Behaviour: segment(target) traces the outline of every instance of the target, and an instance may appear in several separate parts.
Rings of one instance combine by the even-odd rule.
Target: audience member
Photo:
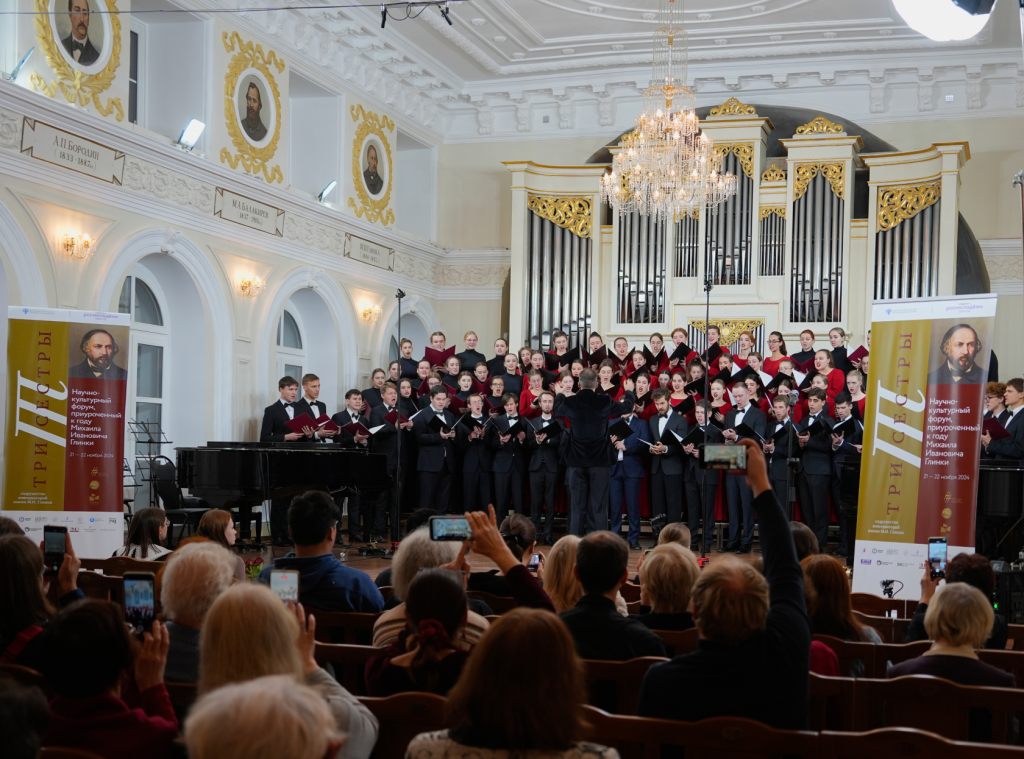
[[[674,522],[666,524],[659,532],[657,545],[663,545],[671,543],[676,543],[685,548],[689,549],[691,542],[691,532],[688,526],[681,522]]]
[[[24,531],[17,522],[8,517],[0,517],[0,537],[7,535],[25,535]]]
[[[44,557],[40,547],[23,535],[10,534],[0,538],[0,663],[16,664],[40,671],[47,657],[40,634],[54,612],[47,598],[50,581],[44,574]],[[65,535],[66,552],[58,572],[59,604],[62,608],[85,597],[77,588],[77,577],[81,562],[75,555],[70,536]]]
[[[754,495],[753,506],[758,518],[765,570],[765,577],[739,558],[723,557],[702,572],[692,591],[692,613],[699,636],[698,650],[650,667],[641,684],[638,708],[639,716],[692,721],[719,716],[733,716],[754,719],[779,729],[803,729],[807,728],[809,660],[811,633],[805,602],[802,573],[786,518],[774,495],[761,448],[747,439],[741,442],[747,449],[746,481]]]
[[[269,675],[290,675],[293,682],[310,686],[325,700],[334,717],[336,726],[349,737],[339,755],[348,759],[367,759],[376,741],[378,722],[371,712],[315,662],[315,615],[306,618],[302,604],[296,604],[292,611],[269,589],[260,585],[240,584],[228,589],[215,601],[208,614],[201,638],[199,693],[205,694],[227,685],[246,682]]]
[[[669,630],[682,631],[694,627],[692,615],[688,610],[693,586],[700,574],[700,569],[694,553],[676,541],[655,547],[643,562],[640,569],[641,605],[651,608],[651,613],[631,616],[650,630]],[[688,535],[685,544],[689,545]]]
[[[502,537],[517,561],[527,563],[536,551],[536,527],[529,517],[522,514],[511,514],[504,519],[498,529]],[[499,570],[488,571],[472,572],[469,576],[468,590],[490,593],[495,596],[508,597],[513,595],[509,585]],[[543,563],[543,554],[540,559]]]
[[[583,589],[575,573],[576,551],[580,538],[570,534],[563,537],[556,541],[548,553],[542,575],[545,590],[550,597],[557,614],[574,608],[583,595]]]
[[[340,514],[331,496],[321,491],[308,491],[293,499],[287,513],[289,533],[295,544],[295,550],[276,560],[259,575],[259,582],[269,584],[271,571],[289,569],[299,571],[299,596],[305,605],[321,611],[378,613],[385,605],[381,593],[366,573],[343,565],[332,553],[335,542]]]
[[[50,702],[50,725],[43,740],[44,746],[62,746],[90,751],[107,759],[170,758],[178,731],[178,723],[163,679],[169,640],[167,632],[159,621],[155,621],[134,655],[121,609],[110,601],[84,600],[73,604],[53,617],[43,634],[47,655],[42,671],[56,695]],[[130,701],[121,698],[122,678],[132,669],[135,689]]]
[[[798,521],[791,521],[789,524],[797,555],[798,560],[802,562],[806,557],[819,554],[820,552],[817,538],[812,530],[804,522]]]
[[[420,508],[412,512],[406,519],[404,527],[404,535],[407,536],[420,527],[428,524],[429,516],[440,515],[440,512],[432,509]],[[377,576],[374,581],[378,588],[388,587],[392,586],[392,578],[393,566],[388,566],[382,570]]]
[[[368,661],[366,667],[367,692],[371,696],[387,696],[408,691],[429,692],[445,696],[458,680],[469,653],[463,648],[459,648],[454,639],[459,629],[465,627],[468,613],[467,600],[463,576],[454,570],[435,568],[418,572],[410,584],[403,607],[410,633],[404,644],[396,642]]]
[[[579,541],[576,551],[575,574],[585,592],[574,608],[561,612],[560,616],[575,640],[577,652],[582,659],[612,660],[623,661],[642,656],[666,656],[666,649],[662,640],[641,623],[623,616],[616,610],[615,599],[619,589],[627,578],[628,546],[622,538],[607,531],[591,532]]]
[[[584,742],[588,729],[583,706],[587,701],[587,689],[583,665],[575,651],[573,641],[566,629],[554,616],[544,611],[518,608],[503,615],[487,632],[470,656],[459,682],[448,695],[448,717],[453,729],[417,735],[410,744],[406,755],[418,759],[496,759],[513,754],[526,757],[541,755],[557,759],[618,759],[618,753],[613,749]],[[535,673],[542,673],[543,680],[539,683]]]
[[[944,571],[944,577],[947,584],[961,582],[976,588],[991,602],[994,593],[996,578],[990,562],[984,555],[961,553],[949,560]],[[928,639],[928,634],[925,628],[925,618],[929,604],[942,578],[930,579],[930,572],[926,571],[921,583],[921,596],[905,635],[904,644]],[[994,612],[992,631],[982,648],[1005,650],[1008,636],[1007,619],[1002,615]]]
[[[10,678],[1,678],[0,683],[0,755],[7,759],[37,759],[42,745],[42,740],[49,724],[49,711],[46,697],[39,688],[23,685]]]
[[[802,560],[801,565],[804,571],[805,587],[811,590],[807,593],[812,635],[827,635],[845,641],[875,643],[883,643],[882,638],[874,628],[861,624],[853,615],[849,581],[842,563],[834,557],[817,553]],[[854,659],[851,664],[851,671],[845,674],[851,677],[863,677],[865,673],[863,660]]]
[[[163,509],[152,507],[147,507],[138,510],[131,519],[125,546],[112,555],[145,560],[155,560],[172,552],[160,544],[166,539],[170,523]]]
[[[197,534],[229,550],[236,543],[237,533],[231,513],[222,509],[211,509],[202,515]],[[241,557],[234,554],[234,576],[240,583],[246,579],[245,564]],[[183,544],[179,543],[179,550]]]
[[[407,625],[406,612],[404,603],[412,581],[421,570],[440,567],[455,562],[460,552],[460,544],[452,541],[435,541],[431,539],[428,526],[422,526],[406,536],[392,562],[393,596],[399,603],[386,611],[377,619],[373,629],[373,645],[382,648],[390,647],[397,642],[403,645],[406,637],[402,634]],[[460,650],[467,650],[477,642],[488,626],[488,620],[482,615],[470,610],[466,622],[451,639]]]
[[[296,684],[292,678],[285,676],[266,676],[243,684],[226,686],[203,696],[193,706],[185,723],[184,740],[189,759],[252,759],[255,755],[277,759],[319,759],[335,756],[344,743],[344,736],[337,731],[332,714],[323,700],[313,689]]]
[[[206,616],[216,599],[233,584],[234,558],[224,547],[212,542],[198,542],[182,546],[167,561],[162,576],[160,598],[164,616],[169,620],[166,625],[170,640],[165,675],[166,681],[196,683],[199,677],[200,637]]]
[[[921,656],[889,667],[887,677],[892,678],[908,675],[930,675],[964,685],[1015,688],[1015,679],[1013,675],[979,660],[974,649],[982,647],[991,634],[994,615],[991,603],[978,589],[964,582],[945,584],[935,591],[925,615],[924,625],[928,636],[933,642],[930,650]],[[968,740],[986,742],[991,741],[991,712],[972,709],[969,717]]]

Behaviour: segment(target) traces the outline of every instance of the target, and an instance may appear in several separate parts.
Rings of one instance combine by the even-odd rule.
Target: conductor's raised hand
[[[623,380],[622,385],[625,391],[632,392],[635,387],[635,382],[631,379],[627,378]]]

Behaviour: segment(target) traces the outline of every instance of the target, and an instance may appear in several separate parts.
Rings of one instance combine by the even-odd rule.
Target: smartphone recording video
[[[273,570],[270,576],[270,588],[283,602],[298,602],[299,598],[299,572],[296,570]]]
[[[527,569],[533,571],[537,571],[540,565],[541,557],[540,553],[534,553],[531,557],[530,561],[527,565]]]
[[[745,472],[747,467],[746,456],[746,448],[741,445],[704,445],[700,450],[699,464],[701,468],[713,470],[726,470],[732,472]]]
[[[56,573],[63,562],[64,555],[66,551],[66,541],[67,527],[47,525],[44,528],[44,561],[47,572]]]
[[[150,632],[155,618],[155,577],[153,573],[143,572],[126,572],[124,576],[124,589],[125,619],[135,633],[141,636],[145,632]]]
[[[940,537],[929,538],[928,545],[928,559],[931,580],[944,577],[944,572],[947,561],[947,539]]]
[[[463,541],[472,538],[472,532],[468,520],[464,517],[445,516],[439,515],[429,517],[430,536],[433,541]]]

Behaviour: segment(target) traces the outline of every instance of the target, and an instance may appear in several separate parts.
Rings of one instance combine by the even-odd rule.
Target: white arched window
[[[136,266],[136,275],[126,277],[119,297],[118,312],[131,315],[131,362],[135,370],[129,372],[128,385],[127,414],[130,419],[151,424],[153,443],[137,443],[130,433],[125,450],[136,457],[161,454],[161,445],[156,430],[165,430],[165,421],[169,416],[167,405],[165,356],[169,345],[169,333],[165,320],[166,304],[154,277],[142,278],[147,274],[141,266]]]
[[[306,366],[306,356],[303,337],[303,328],[299,311],[289,302],[282,313],[277,328],[277,367],[279,376],[291,376],[300,382]]]

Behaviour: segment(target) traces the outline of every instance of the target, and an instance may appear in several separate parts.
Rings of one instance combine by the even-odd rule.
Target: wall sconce
[[[61,243],[64,253],[74,259],[84,259],[92,256],[95,251],[95,242],[86,234],[81,234],[75,235],[68,233],[63,236]]]
[[[244,278],[240,281],[240,288],[241,294],[245,297],[257,297],[262,291],[266,285],[265,281],[258,277]]]
[[[372,323],[374,323],[378,321],[382,314],[382,310],[380,306],[367,306],[362,311],[362,316],[365,321]]]

